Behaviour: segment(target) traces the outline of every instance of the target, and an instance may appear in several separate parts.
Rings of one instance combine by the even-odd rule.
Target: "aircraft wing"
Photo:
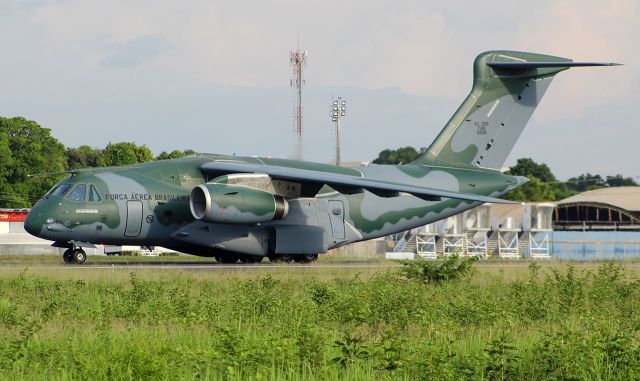
[[[204,164],[200,167],[205,174],[216,175],[243,173],[265,174],[274,179],[298,182],[303,185],[303,196],[310,197],[315,196],[322,186],[327,185],[344,194],[360,193],[366,190],[381,197],[393,197],[398,196],[402,193],[407,193],[428,201],[439,201],[442,197],[477,202],[484,202],[510,204],[516,202],[486,196],[438,189],[370,179],[359,177],[305,169],[225,161],[217,161]]]

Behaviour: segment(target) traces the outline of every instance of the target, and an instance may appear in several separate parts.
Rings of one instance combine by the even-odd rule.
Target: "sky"
[[[0,116],[22,116],[37,121],[65,145],[103,147],[109,142],[129,141],[147,145],[157,154],[164,150],[183,149],[228,154],[290,157],[294,151],[293,124],[293,92],[290,85],[289,52],[299,46],[310,54],[305,69],[303,159],[330,163],[334,157],[334,134],[328,108],[334,95],[348,100],[348,114],[342,125],[342,160],[354,162],[373,160],[385,148],[428,146],[469,92],[472,81],[472,61],[479,52],[496,49],[523,50],[581,60],[625,63],[619,67],[571,69],[558,75],[505,164],[513,165],[520,156],[546,163],[561,180],[586,172],[610,175],[640,176],[637,155],[640,128],[635,112],[640,99],[640,39],[640,2],[636,0],[584,1],[555,0],[525,1],[395,1],[363,0],[189,1],[0,0]]]

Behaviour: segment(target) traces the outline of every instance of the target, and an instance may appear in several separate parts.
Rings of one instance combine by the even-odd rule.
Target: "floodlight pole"
[[[340,166],[341,162],[341,158],[340,155],[341,151],[340,144],[340,128],[341,118],[338,118],[336,122],[336,166]]]
[[[341,152],[340,135],[340,131],[341,121],[342,117],[346,117],[346,100],[343,100],[342,97],[337,97],[339,98],[333,100],[330,110],[331,117],[336,126],[335,128],[336,134],[336,150],[335,159],[336,157],[335,165],[338,166],[341,164]]]

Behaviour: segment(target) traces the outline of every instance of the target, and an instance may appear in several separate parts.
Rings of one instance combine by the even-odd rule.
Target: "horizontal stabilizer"
[[[579,67],[602,66],[619,66],[619,63],[599,62],[579,62],[565,61],[567,62],[558,61],[556,62],[488,62],[487,65],[496,69],[505,69],[520,70],[524,69],[547,68],[560,68]]]

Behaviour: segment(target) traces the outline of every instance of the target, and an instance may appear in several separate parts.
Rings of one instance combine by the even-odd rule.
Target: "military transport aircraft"
[[[310,262],[329,249],[406,230],[434,222],[487,202],[509,202],[496,198],[527,182],[526,178],[507,175],[499,171],[555,75],[571,67],[616,65],[612,63],[576,62],[560,57],[513,51],[489,51],[479,55],[473,63],[474,79],[471,92],[424,154],[413,162],[400,165],[372,165],[349,168],[291,160],[206,154],[125,166],[75,170],[51,189],[31,210],[25,222],[25,229],[35,236],[54,241],[53,246],[67,248],[63,256],[65,263],[83,263],[87,259],[83,247],[91,247],[95,244],[118,245],[160,246],[199,256],[214,256],[220,263],[259,262],[266,256],[271,260]]]

